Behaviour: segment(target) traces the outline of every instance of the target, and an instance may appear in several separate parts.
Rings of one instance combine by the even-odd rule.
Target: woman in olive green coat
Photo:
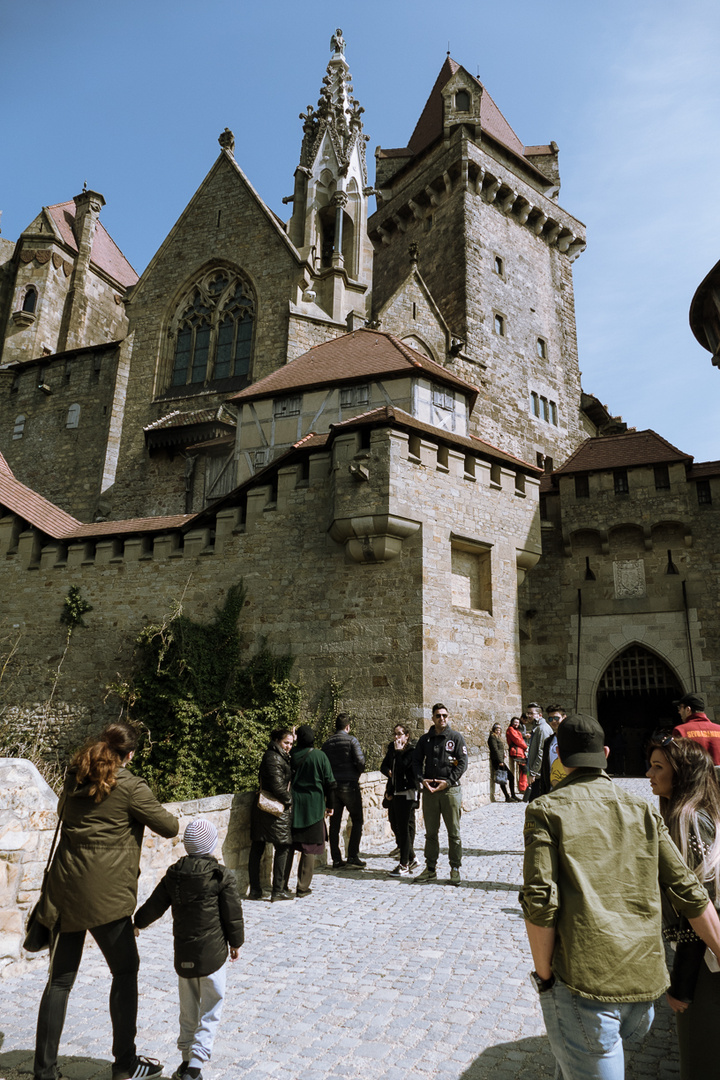
[[[49,979],[39,1009],[34,1070],[35,1080],[56,1080],[58,1052],[68,998],[80,964],[86,931],[90,931],[104,955],[112,974],[110,1009],[113,1031],[113,1080],[141,1080],[161,1074],[162,1066],[136,1055],[137,983],[138,957],[131,917],[136,906],[141,846],[145,825],[166,838],[177,835],[179,823],[155,798],[145,782],[125,769],[133,755],[137,740],[136,731],[124,722],[110,725],[95,742],[80,751],[71,764],[58,807],[62,829],[43,895],[39,918],[52,932]]]

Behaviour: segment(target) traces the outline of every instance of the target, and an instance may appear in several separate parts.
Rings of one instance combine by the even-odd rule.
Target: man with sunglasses
[[[427,867],[413,880],[419,883],[436,882],[438,876],[436,870],[439,853],[439,832],[441,817],[447,829],[450,867],[450,884],[459,885],[461,878],[462,847],[460,835],[460,823],[462,795],[459,780],[467,768],[468,760],[466,744],[463,736],[449,727],[447,707],[438,702],[432,709],[433,726],[418,741],[413,757],[413,765],[416,777],[422,787],[422,806],[426,835],[424,853]]]

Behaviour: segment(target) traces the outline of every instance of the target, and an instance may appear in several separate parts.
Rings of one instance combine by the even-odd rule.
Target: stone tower
[[[299,165],[295,172],[293,211],[288,227],[289,238],[308,264],[315,280],[304,299],[312,299],[333,319],[344,322],[353,310],[360,316],[368,316],[373,252],[367,233],[368,194],[365,146],[368,138],[363,132],[362,118],[363,109],[352,95],[353,88],[344,50],[342,32],[339,28],[331,41],[332,55],[323,79],[317,107],[310,106],[299,116],[303,121],[303,138]]]
[[[585,247],[584,226],[558,205],[559,181],[557,144],[524,147],[482,84],[448,56],[406,148],[376,149],[378,207],[368,224],[374,246],[373,311],[381,314],[408,274],[408,251],[450,332],[450,345],[442,361],[482,390],[472,421],[474,433],[545,469],[565,459],[585,436],[595,433],[582,414],[571,262]]]

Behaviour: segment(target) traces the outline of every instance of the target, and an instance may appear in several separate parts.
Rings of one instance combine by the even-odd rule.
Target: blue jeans
[[[641,1040],[650,1029],[654,1015],[653,1001],[625,1003],[604,1002],[575,995],[559,979],[552,989],[541,994],[540,999],[548,1037],[558,1066],[557,1078],[560,1074],[565,1080],[625,1080],[623,1040]]]

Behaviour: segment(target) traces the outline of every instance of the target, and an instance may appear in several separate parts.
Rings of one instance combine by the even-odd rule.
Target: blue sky
[[[720,138],[720,8],[715,0],[687,0],[682,8],[668,0],[549,0],[517,0],[511,7],[460,0],[446,6],[430,0],[317,3],[163,0],[33,0],[31,20],[25,0],[0,0],[0,101],[2,236],[14,241],[42,206],[69,199],[87,184],[105,195],[104,224],[138,272],[144,268],[218,155],[217,137],[226,125],[235,132],[237,161],[270,207],[287,218],[281,199],[291,193],[302,135],[298,113],[316,101],[334,27],[342,26],[356,95],[363,107],[371,170],[375,146],[405,146],[447,52],[480,78],[524,144],[555,141],[560,145],[561,205],[587,225],[588,249],[574,265],[582,385],[638,429],[651,427],[698,460],[720,459],[720,374],[689,332],[688,308],[696,287],[720,257]]]

